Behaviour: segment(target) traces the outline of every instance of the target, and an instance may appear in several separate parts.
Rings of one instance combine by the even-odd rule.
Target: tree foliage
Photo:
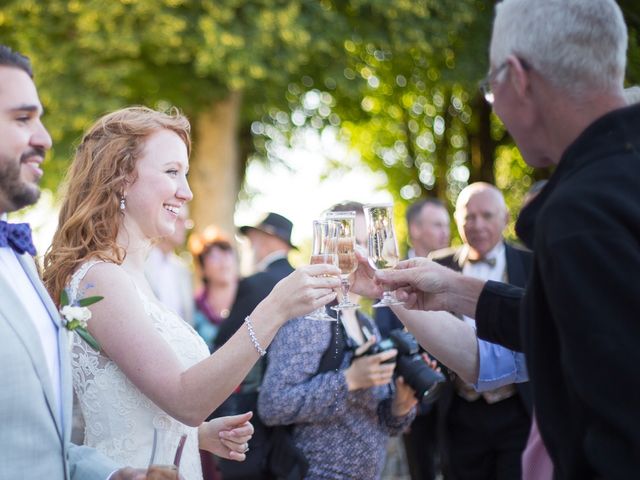
[[[242,94],[239,141],[243,160],[250,158],[277,160],[276,144],[293,139],[298,129],[332,130],[351,145],[373,170],[386,172],[389,189],[402,205],[420,196],[432,195],[451,200],[470,181],[487,180],[504,189],[510,206],[517,208],[522,194],[537,176],[524,164],[508,135],[477,92],[477,82],[487,71],[487,49],[494,2],[474,0],[198,0],[5,0],[0,15],[0,40],[32,57],[42,100],[48,112],[46,120],[56,144],[46,177],[48,187],[56,187],[69,159],[71,146],[96,116],[125,105],[140,103],[158,107],[177,105],[192,118],[233,92]],[[639,10],[636,0],[619,0],[630,28],[629,82],[640,83]],[[342,159],[336,159],[333,168],[339,171]]]
[[[429,4],[420,21],[419,32],[409,43],[398,41],[391,30],[378,26],[379,35],[371,37],[355,34],[345,45],[347,65],[343,75],[326,72],[323,85],[295,85],[289,87],[290,117],[284,111],[272,114],[259,129],[265,138],[258,146],[280,143],[299,128],[332,129],[353,148],[372,169],[387,174],[387,187],[402,207],[419,197],[436,196],[453,204],[459,191],[470,182],[483,181],[494,183],[503,190],[508,205],[514,214],[519,210],[524,194],[533,182],[549,175],[549,171],[535,171],[526,165],[509,135],[478,91],[478,82],[486,73],[489,41],[494,2],[463,1]],[[628,83],[639,83],[640,50],[638,46],[638,28],[640,24],[640,8],[632,1],[621,1],[630,32]],[[344,162],[336,158],[331,168],[339,170]],[[265,155],[275,154],[267,149]]]

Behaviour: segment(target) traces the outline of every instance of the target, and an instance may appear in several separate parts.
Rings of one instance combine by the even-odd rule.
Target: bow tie
[[[491,267],[495,267],[496,263],[496,258],[481,258],[479,259],[467,259],[467,261],[473,264],[484,263]]]
[[[27,223],[11,224],[4,221],[0,221],[0,247],[10,247],[17,253],[21,255],[27,252],[32,256],[36,256],[36,250],[33,244],[31,234],[31,228]]]

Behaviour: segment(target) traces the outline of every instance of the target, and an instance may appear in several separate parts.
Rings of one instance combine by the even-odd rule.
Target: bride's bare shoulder
[[[96,294],[102,294],[99,292],[105,292],[125,290],[130,290],[134,286],[131,277],[122,266],[111,262],[100,262],[92,265],[85,275],[82,283],[87,286],[95,290]]]

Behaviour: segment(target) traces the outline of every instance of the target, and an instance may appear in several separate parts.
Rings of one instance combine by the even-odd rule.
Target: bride
[[[187,480],[202,479],[198,447],[233,460],[243,460],[252,429],[248,421],[252,413],[203,422],[236,388],[285,322],[291,318],[303,315],[335,298],[339,272],[335,267],[324,265],[302,267],[277,284],[269,296],[259,304],[232,338],[211,356],[203,341],[190,326],[156,300],[144,274],[145,258],[155,239],[171,234],[179,211],[193,197],[187,182],[188,160],[191,146],[188,120],[177,112],[163,113],[143,107],[130,107],[108,114],[97,121],[84,136],[68,172],[58,228],[45,259],[44,281],[54,299],[60,299],[63,289],[71,301],[90,296],[103,296],[102,300],[92,305],[88,331],[101,345],[97,352],[75,332],[73,336],[73,382],[86,423],[85,443],[96,448],[114,460],[137,467],[146,467],[149,460],[154,426],[188,435],[180,467],[181,475]]]

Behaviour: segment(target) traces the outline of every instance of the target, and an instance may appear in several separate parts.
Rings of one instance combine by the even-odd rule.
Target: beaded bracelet
[[[267,352],[261,346],[257,338],[254,330],[253,325],[248,315],[245,319],[245,323],[246,323],[249,336],[255,348],[261,356],[265,356]]]

